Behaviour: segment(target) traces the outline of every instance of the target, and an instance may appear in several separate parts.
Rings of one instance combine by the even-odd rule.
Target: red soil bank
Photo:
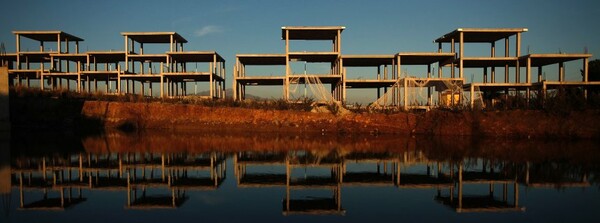
[[[268,110],[226,107],[208,107],[196,105],[156,103],[144,103],[85,101],[80,114],[87,118],[99,120],[107,128],[127,126],[138,129],[169,129],[184,130],[188,129],[251,132],[296,132],[336,134],[382,134],[472,136],[525,138],[600,138],[600,110],[573,111],[567,114],[556,114],[543,111],[519,110],[492,112],[470,111],[447,111],[437,110],[424,113],[415,113],[377,114],[367,113],[338,116],[333,114],[283,110]]]

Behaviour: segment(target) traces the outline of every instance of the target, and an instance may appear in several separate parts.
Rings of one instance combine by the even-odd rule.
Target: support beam
[[[517,33],[516,40],[516,58],[520,57],[521,52],[520,48],[521,40],[521,33]],[[517,58],[516,62],[515,74],[516,78],[515,83],[520,83],[521,79],[520,74],[520,62]]]
[[[20,35],[18,34],[16,34],[16,55],[17,69],[21,69],[20,56],[21,58],[20,53]]]
[[[526,71],[526,83],[529,84],[531,83],[531,58],[527,58]]]
[[[473,109],[474,107],[474,86],[475,85],[471,84],[470,89],[470,108]]]
[[[505,38],[505,57],[509,57],[509,37]],[[509,66],[507,63],[505,66],[505,83],[509,83]]]
[[[455,41],[453,37],[451,40],[451,52],[455,54],[454,60],[452,61],[451,66],[451,78],[455,78],[455,66],[456,58],[457,56],[456,57]]]
[[[284,100],[288,101],[289,99],[289,84],[290,86],[289,77],[290,73],[289,54],[289,30],[286,29],[285,34],[285,42],[286,62],[286,75],[285,82],[283,88]]]
[[[564,64],[565,63],[561,62],[559,64],[559,78],[558,76],[559,82],[563,82],[564,80]]]
[[[483,70],[484,71],[483,74],[483,83],[487,83],[488,75],[488,71],[487,73],[488,68],[486,67],[484,67]],[[473,80],[470,81],[473,82]]]
[[[173,35],[170,35],[170,46],[169,44],[170,48],[170,51],[168,52],[173,52],[173,43],[174,45]]]
[[[460,52],[459,69],[459,78],[464,78],[464,68],[463,64],[464,52],[464,33],[462,32],[460,32],[459,41]]]
[[[589,58],[584,58],[583,61],[583,80],[584,82],[588,82],[589,78],[588,76],[589,74]]]

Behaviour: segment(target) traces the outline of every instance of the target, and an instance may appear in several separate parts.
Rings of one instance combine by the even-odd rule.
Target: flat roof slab
[[[346,87],[351,89],[370,88],[377,88],[390,87],[394,85],[397,81],[395,80],[353,80],[349,79],[351,80],[346,80]]]
[[[435,42],[440,43],[450,43],[454,39],[457,43],[460,37],[460,33],[463,33],[463,42],[469,42],[474,43],[479,42],[488,43],[495,42],[501,39],[507,38],[518,33],[526,32],[529,30],[526,28],[459,28],[436,39]]]
[[[291,52],[287,55],[289,55],[290,61],[296,61],[315,62],[334,62],[339,56],[339,54],[335,52]]]
[[[170,56],[178,62],[213,62],[216,56],[216,61],[219,62],[223,62],[225,61],[219,54],[214,51],[187,51],[183,52],[170,52],[166,54]]]
[[[118,62],[125,61],[126,53],[123,51],[91,51],[86,53],[91,57],[90,62],[93,62],[95,57],[96,64],[97,63],[114,63]]]
[[[286,55],[284,54],[239,54],[235,56],[237,57],[237,58],[240,62],[241,63],[245,65],[286,65]]]
[[[58,39],[58,35],[60,35],[60,40],[63,41],[66,39],[69,41],[83,41],[85,40],[81,38],[67,33],[62,31],[58,31],[54,30],[55,31],[13,31],[13,34],[25,37],[34,40],[48,42],[57,42],[59,38]]]
[[[87,59],[87,54],[50,54],[51,57],[56,59],[60,59],[64,60],[73,61],[77,62],[77,61],[81,62],[85,62]]]
[[[121,35],[126,36],[131,39],[137,42],[142,43],[170,43],[171,39],[171,36],[173,36],[173,40],[177,42],[178,43],[187,43],[187,40],[177,33],[175,32],[122,32]]]
[[[427,65],[432,64],[438,62],[442,63],[442,65],[451,63],[454,58],[456,54],[454,53],[443,53],[431,52],[433,53],[427,52],[403,52],[401,53],[395,54],[400,57],[400,65]]]
[[[12,62],[16,61],[17,56],[16,53],[7,53],[9,54],[4,54],[0,55],[0,60],[7,61],[12,61]]]
[[[499,91],[508,89],[525,90],[534,86],[534,84],[528,83],[471,83],[463,85],[463,89],[468,90],[469,90],[471,86],[478,88],[483,91]]]
[[[142,55],[130,55],[127,57],[131,60],[145,62],[149,61],[150,62],[166,62],[167,58],[168,57],[164,54],[144,54]]]
[[[282,28],[282,33],[281,37],[284,41],[286,38],[286,31],[289,31],[289,36],[287,37],[291,40],[335,40],[338,34],[338,30],[340,33],[346,28],[343,26],[287,26]]]
[[[463,59],[463,66],[466,68],[471,68],[494,67],[502,67],[507,65],[510,67],[515,67],[517,62],[519,58],[515,57],[466,57],[464,58]]]
[[[561,63],[562,62],[566,62],[583,59],[587,58],[591,58],[593,56],[590,54],[528,54],[530,55],[525,55],[520,58],[524,66],[526,66],[527,59],[531,58],[531,66],[542,66]]]
[[[334,84],[340,82],[342,78],[341,75],[323,74],[308,74],[304,75],[291,75],[289,76],[290,80],[290,83],[294,82],[292,80],[296,79],[298,82],[298,84],[304,84],[306,81],[307,77],[311,78],[315,78],[319,79],[320,82],[324,84]]]
[[[394,55],[389,54],[391,55],[344,55],[342,56],[343,64],[344,67],[368,67],[370,66],[375,67],[383,65],[392,65],[395,58]]]
[[[50,60],[50,52],[23,52],[19,53],[22,62],[23,62],[27,61],[31,63],[40,62],[49,62]]]
[[[234,79],[237,81],[235,82],[246,85],[279,85],[283,86],[283,85],[285,81],[285,77],[238,77]]]

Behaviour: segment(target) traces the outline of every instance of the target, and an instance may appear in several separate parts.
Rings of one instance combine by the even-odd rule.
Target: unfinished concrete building
[[[297,90],[297,86],[303,84],[310,86],[313,96],[319,101],[338,101],[342,100],[343,88],[342,76],[340,58],[341,60],[341,34],[345,27],[341,26],[290,26],[286,27],[282,27],[282,40],[285,40],[285,54],[240,54],[236,55],[236,64],[234,68],[234,99],[244,100],[245,96],[245,91],[247,86],[260,85],[281,85],[284,99],[289,100],[291,94]],[[311,52],[290,50],[290,46],[292,42],[297,40],[318,41],[331,41],[332,45],[331,50],[327,50]],[[246,71],[246,66],[262,66],[260,65],[281,66],[285,66],[285,73],[277,76],[268,76],[264,75],[254,76],[247,76]],[[306,67],[306,63],[323,63],[328,64],[329,68],[328,72],[322,73],[307,73]],[[293,64],[300,62],[304,62],[305,67],[304,72],[295,72],[292,68]],[[326,90],[322,84],[330,84],[330,90]]]
[[[342,26],[304,26],[300,27],[282,27],[282,38],[285,42],[285,54],[237,54],[233,77],[234,99],[245,100],[246,86],[271,85],[282,86],[283,98],[291,102],[290,93],[294,91],[293,85],[308,84],[314,98],[324,102],[340,101],[345,103],[349,100],[346,92],[350,89],[374,89],[378,98],[369,106],[382,108],[393,107],[407,109],[429,109],[433,107],[446,107],[460,104],[474,106],[478,100],[481,107],[495,102],[490,98],[503,94],[507,98],[510,92],[513,96],[520,95],[528,101],[533,97],[543,98],[550,89],[573,87],[583,88],[584,93],[588,85],[600,85],[600,82],[589,82],[587,63],[592,54],[521,54],[521,33],[529,31],[525,28],[459,28],[435,40],[438,45],[438,52],[401,52],[396,54],[370,55],[341,55],[341,32],[346,28]],[[290,40],[324,40],[333,42],[332,51],[311,52],[290,50]],[[322,74],[306,72],[306,66],[304,73],[292,72],[291,63],[299,61],[310,63],[330,63],[330,73]],[[565,74],[564,63],[576,60],[582,60],[583,81],[568,81],[564,79]],[[285,74],[249,76],[246,73],[246,66],[285,66]],[[479,43],[490,44],[490,56],[473,56],[465,54],[464,46],[468,43]],[[557,78],[550,80],[542,78],[542,67],[558,64]],[[358,68],[375,68],[365,74],[365,78],[350,77],[348,69]],[[481,76],[482,82],[471,78],[470,83],[466,83],[465,69],[474,69]],[[408,66],[419,66],[427,68],[419,76],[401,71]],[[504,50],[504,56],[498,56],[496,52],[496,43],[503,41]],[[538,82],[531,81],[532,67],[537,68]],[[503,73],[503,81],[497,81],[496,69]],[[443,44],[450,45],[450,52],[443,52]],[[323,84],[330,84],[330,89],[324,90]],[[510,48],[516,49],[512,54]],[[515,41],[511,45],[511,37]]]
[[[450,51],[457,54],[451,66],[453,66],[452,73],[453,77],[455,71],[454,67],[458,67],[458,76],[464,80],[465,68],[474,68],[476,75],[481,75],[482,81],[473,80],[469,83],[464,85],[464,90],[469,93],[469,105],[472,107],[478,104],[482,107],[495,104],[499,100],[505,100],[510,96],[523,96],[527,103],[533,97],[544,99],[549,89],[579,87],[585,92],[588,86],[595,85],[600,85],[600,82],[588,82],[588,60],[592,55],[587,53],[581,54],[568,54],[564,53],[552,54],[535,54],[521,55],[521,35],[529,30],[525,28],[459,28],[435,40],[438,44],[439,52],[442,52],[442,44],[450,44]],[[565,81],[565,73],[564,62],[582,60],[582,81]],[[467,43],[471,44],[476,43],[490,44],[490,56],[477,56],[467,55],[464,48]],[[543,67],[558,64],[558,70],[554,78],[547,79],[542,77]],[[496,52],[496,43],[504,41],[504,56],[498,56]],[[537,81],[532,81],[532,67],[537,68]],[[503,79],[497,80],[496,69],[503,70]],[[512,46],[510,38],[515,40]],[[460,45],[457,53],[456,44]],[[514,52],[509,51],[514,46]],[[538,94],[531,94],[532,90]],[[521,69],[525,67],[525,73]],[[505,97],[499,97],[502,93]]]
[[[2,54],[2,64],[6,64],[9,68],[10,78],[14,85],[22,85],[31,86],[30,80],[37,80],[41,89],[48,87],[52,89],[65,89],[70,90],[72,82],[78,92],[102,92],[106,94],[140,94],[144,96],[174,97],[187,95],[188,83],[195,83],[194,94],[199,94],[197,86],[199,82],[208,82],[208,98],[225,98],[225,60],[216,51],[183,51],[183,45],[188,41],[176,32],[123,32],[125,43],[125,51],[91,51],[84,53],[79,53],[79,44],[83,39],[61,31],[14,31],[16,38],[16,54]],[[144,44],[164,44],[168,44],[169,48],[165,53],[152,54],[144,53]],[[22,51],[21,44],[21,36],[39,42],[40,51]],[[44,47],[46,42],[57,42],[56,49]],[[70,51],[70,47],[74,42],[75,52]],[[159,87],[155,95],[153,87]],[[196,69],[187,69],[194,64]],[[198,65],[205,70],[198,71]],[[99,88],[98,81],[104,85]],[[139,89],[135,88],[139,82]]]
[[[442,77],[442,69],[438,69],[437,78],[432,73],[432,66],[447,66],[453,62],[454,53],[401,53],[386,55],[341,55],[341,34],[345,27],[341,26],[297,26],[295,27],[282,27],[282,38],[285,42],[285,54],[238,54],[234,71],[234,98],[238,100],[245,100],[246,86],[271,85],[282,86],[283,98],[290,101],[290,93],[298,88],[292,85],[309,85],[314,98],[320,102],[327,102],[338,101],[347,102],[347,89],[375,89],[377,93],[377,100],[372,104],[379,107],[400,106],[408,108],[411,104],[408,90],[417,87],[427,88],[428,92],[426,106],[433,106],[432,91],[445,92],[450,90],[457,95],[462,91],[463,78],[447,77]],[[313,52],[290,50],[291,40],[313,40],[331,41],[333,50]],[[275,76],[247,76],[246,71],[246,66],[262,66],[260,65],[279,66],[285,66],[285,76],[283,73]],[[318,63],[328,63],[330,68],[328,73],[311,73],[306,71],[306,65],[303,73],[294,72],[291,68],[293,62]],[[427,67],[427,77],[420,78],[406,75],[401,77],[401,65],[422,65]],[[364,67],[376,68],[377,71],[367,74],[368,78],[364,79],[347,78],[347,68]],[[324,84],[329,84],[331,88],[325,89]]]
[[[30,86],[32,81],[37,81],[43,90],[46,84],[52,86],[58,86],[62,84],[62,80],[65,79],[67,84],[69,80],[77,80],[77,67],[73,68],[73,63],[80,63],[86,56],[79,53],[79,42],[84,41],[82,38],[60,31],[12,31],[16,38],[16,52],[9,54],[3,52],[1,56],[2,64],[9,67],[9,77],[11,84],[16,84]],[[23,49],[22,44],[23,38],[31,41],[35,41],[39,46],[39,50]],[[70,45],[74,45],[75,52],[71,51]],[[55,43],[56,48],[46,43]],[[63,69],[65,72],[58,72]]]

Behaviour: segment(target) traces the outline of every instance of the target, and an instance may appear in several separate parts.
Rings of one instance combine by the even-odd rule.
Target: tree
[[[589,61],[588,64],[588,81],[600,81],[600,59],[594,59],[596,60]],[[600,86],[590,86],[587,88],[592,95],[595,95],[594,99],[600,99]],[[583,76],[583,69],[581,73]]]
[[[596,59],[588,62],[588,81],[600,81],[600,59]],[[583,72],[583,70],[581,70],[582,77],[584,75]]]

